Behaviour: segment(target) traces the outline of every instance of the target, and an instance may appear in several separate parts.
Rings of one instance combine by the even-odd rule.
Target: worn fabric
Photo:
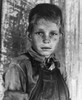
[[[59,65],[60,65],[58,60],[56,59],[54,54],[53,54],[47,59],[43,57],[42,57],[38,54],[32,49],[29,49],[27,53],[23,54],[20,56],[13,59],[9,66],[9,69],[6,71],[5,76],[5,91],[3,100],[69,100],[69,94],[67,86],[61,74],[59,69]]]

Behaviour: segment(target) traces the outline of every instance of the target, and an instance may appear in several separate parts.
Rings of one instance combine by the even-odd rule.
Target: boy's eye
[[[43,32],[36,32],[37,35],[42,36],[44,35]]]
[[[58,35],[58,33],[56,32],[52,32],[51,31],[50,36]]]

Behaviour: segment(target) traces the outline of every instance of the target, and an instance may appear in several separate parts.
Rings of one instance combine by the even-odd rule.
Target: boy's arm
[[[3,100],[28,100],[28,94],[26,92],[26,81],[25,72],[24,74],[23,69],[22,71],[20,67],[19,69],[20,66],[16,64],[10,64],[10,66],[6,73],[5,74],[5,90]]]
[[[60,67],[59,69],[61,73],[61,75],[62,75],[64,80],[66,81],[67,77],[66,68],[64,67]]]

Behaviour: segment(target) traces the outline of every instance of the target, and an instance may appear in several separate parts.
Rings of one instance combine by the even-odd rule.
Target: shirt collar
[[[47,62],[51,60],[53,62],[56,64],[57,63],[58,68],[59,66],[59,61],[56,59],[55,54],[56,53],[51,54],[50,57],[46,58],[40,55],[31,47],[30,47],[28,51],[28,53],[32,56],[34,60],[38,61],[45,65],[46,64],[46,60]]]

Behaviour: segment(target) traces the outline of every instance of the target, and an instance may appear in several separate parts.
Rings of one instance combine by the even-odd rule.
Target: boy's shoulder
[[[30,57],[24,54],[22,54],[18,56],[13,58],[11,61],[12,62],[19,63],[20,62],[27,61],[31,60],[28,58]]]
[[[9,66],[11,67],[11,66],[15,65],[23,68],[29,65],[31,62],[29,58],[29,56],[24,53],[24,54],[19,55],[18,57],[14,57],[11,61]]]
[[[30,70],[31,68],[31,62],[29,58],[30,57],[24,54],[22,54],[17,57],[14,57],[11,61],[8,68],[4,73],[10,71],[14,70],[18,72],[20,72],[20,69],[24,74],[26,77],[26,72]]]

